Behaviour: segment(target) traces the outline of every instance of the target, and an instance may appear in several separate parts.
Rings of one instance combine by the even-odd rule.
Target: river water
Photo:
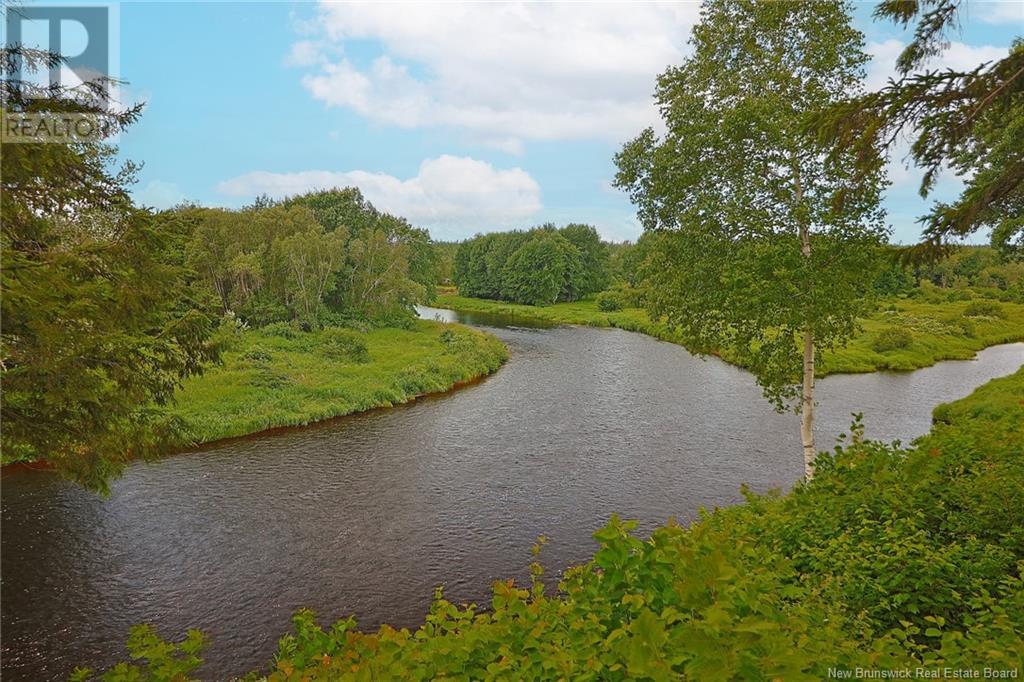
[[[722,362],[695,358],[680,347],[621,330],[530,326],[522,321],[423,309],[424,317],[438,315],[486,327],[509,344],[512,359],[493,376],[453,393],[304,428],[224,443],[128,469],[106,501],[44,472],[10,474],[2,483],[2,674],[6,681],[63,679],[75,665],[101,666],[125,657],[124,642],[130,625],[149,621],[166,637],[180,638],[188,627],[200,627],[213,637],[202,678],[225,679],[268,662],[295,609],[311,606],[325,622],[353,613],[363,626],[413,626],[422,620],[434,587],[443,583],[450,600],[486,602],[493,579],[526,576],[532,542],[543,533],[551,539],[541,558],[553,573],[592,554],[596,545],[589,535],[613,513],[640,520],[644,532],[672,517],[691,520],[700,508],[736,503],[743,483],[758,491],[791,486],[802,474],[797,419],[773,413],[749,374]],[[823,448],[849,426],[851,412],[862,411],[871,438],[910,440],[928,430],[933,405],[963,396],[987,380],[1014,372],[1024,361],[1024,343],[985,349],[974,361],[948,362],[912,373],[835,376],[819,381],[819,446]]]

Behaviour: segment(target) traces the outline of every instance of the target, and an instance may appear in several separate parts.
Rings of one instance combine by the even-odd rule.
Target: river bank
[[[186,435],[180,449],[297,426],[405,403],[428,394],[442,393],[480,379],[498,369],[509,357],[503,342],[486,333],[465,326],[416,319],[409,329],[381,328],[362,332],[340,329],[303,332],[285,325],[274,325],[261,329],[241,331],[230,341],[219,365],[209,367],[203,374],[186,380],[167,410],[169,416],[183,421]],[[3,459],[3,474],[51,468],[45,460],[11,460]]]
[[[508,351],[496,337],[464,326],[417,319],[409,329],[385,328],[361,332],[331,329],[312,332],[287,331],[274,327],[243,332],[223,357],[223,364],[185,382],[170,413],[184,420],[195,445],[286,427],[300,426],[327,419],[408,402],[424,395],[444,392],[496,371],[508,359]]]
[[[1024,341],[1024,304],[997,303],[999,315],[967,315],[972,301],[923,302],[910,299],[885,300],[878,312],[861,321],[861,331],[844,348],[824,351],[820,355],[816,373],[820,378],[831,374],[864,373],[879,371],[907,371],[931,366],[941,361],[972,359],[979,350],[1000,344]],[[661,322],[652,321],[642,308],[628,308],[610,312],[600,311],[594,299],[543,306],[533,306],[466,297],[446,293],[438,296],[431,305],[466,313],[488,313],[552,323],[618,328],[645,334],[666,341],[683,345],[678,335]],[[908,334],[905,347],[880,350],[879,335],[892,328],[905,330]],[[734,353],[720,351],[713,354],[732,364],[744,366]]]

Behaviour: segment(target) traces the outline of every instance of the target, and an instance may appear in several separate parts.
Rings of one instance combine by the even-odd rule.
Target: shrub
[[[982,317],[1005,318],[1006,314],[1001,305],[995,301],[975,301],[967,306],[962,314],[966,317]]]
[[[468,332],[462,332],[449,328],[441,332],[439,339],[448,353],[470,352],[474,349],[475,344]]]
[[[369,361],[369,354],[365,341],[353,332],[336,328],[329,328],[321,331],[319,349],[322,354],[333,359],[346,359],[352,362],[363,363]]]
[[[913,343],[913,335],[909,330],[899,327],[888,327],[879,333],[872,342],[872,349],[880,353],[884,353],[894,350],[907,348]]]
[[[288,322],[274,322],[263,327],[259,330],[265,335],[288,339],[294,339],[300,334],[300,330],[296,324]]]
[[[291,312],[282,304],[255,297],[239,306],[237,311],[239,316],[255,327],[260,327],[277,322],[283,322],[291,319]]]
[[[243,363],[258,365],[264,365],[272,361],[272,357],[271,352],[259,345],[255,345],[250,348],[241,354],[240,359]]]
[[[598,309],[603,312],[612,312],[621,310],[623,306],[622,300],[617,293],[610,291],[605,291],[598,294],[596,298]]]
[[[955,325],[962,335],[968,338],[974,338],[976,335],[976,325],[971,319],[965,318],[961,318],[956,321]]]
[[[946,300],[949,302],[971,301],[973,297],[971,291],[964,289],[957,288],[950,291],[946,294]]]
[[[411,309],[404,307],[396,307],[380,311],[373,316],[370,321],[373,327],[385,327],[403,329],[409,330],[413,327],[417,318],[415,314]]]
[[[282,372],[263,366],[257,368],[257,370],[252,376],[249,381],[252,386],[270,389],[281,389],[291,384],[292,380]]]

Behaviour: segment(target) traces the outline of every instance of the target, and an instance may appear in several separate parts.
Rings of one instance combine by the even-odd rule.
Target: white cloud
[[[978,3],[979,10],[978,17],[986,23],[999,24],[1016,22],[1018,27],[1024,24],[1024,4],[1018,0],[990,0]]]
[[[405,180],[386,174],[359,170],[338,172],[313,170],[292,173],[252,172],[219,183],[217,191],[227,196],[249,198],[265,193],[277,198],[319,189],[355,186],[379,209],[408,218],[414,224],[431,227],[436,237],[451,238],[468,236],[477,230],[519,226],[541,209],[540,187],[530,175],[520,168],[496,169],[488,163],[470,158],[444,155],[437,158],[424,160],[415,176]]]
[[[292,44],[289,54],[285,57],[285,64],[291,66],[307,67],[316,65],[322,61],[322,47],[318,42],[309,40],[301,40]]]
[[[972,70],[982,63],[1003,58],[1008,54],[1008,48],[988,45],[975,46],[953,41],[942,54],[929,61],[926,67],[927,71],[951,69],[959,71]],[[868,42],[865,49],[872,57],[867,73],[865,85],[868,90],[876,90],[886,85],[889,78],[897,78],[896,61],[907,44],[897,39],[891,39],[881,42]]]
[[[135,201],[138,205],[146,206],[160,210],[169,208],[178,204],[185,200],[185,195],[175,183],[159,180],[154,180],[147,183],[142,190],[133,193]]]
[[[347,59],[326,60],[303,76],[302,83],[315,98],[333,106],[348,108],[376,121],[402,127],[453,126],[494,147],[519,154],[523,138],[543,140],[593,138],[621,141],[660,119],[651,99],[657,74],[683,59],[690,30],[699,15],[699,3],[484,3],[320,4],[319,13],[320,40],[336,48],[349,40],[377,40],[386,52],[364,68]]]

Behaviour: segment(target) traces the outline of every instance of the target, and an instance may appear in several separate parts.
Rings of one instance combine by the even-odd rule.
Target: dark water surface
[[[680,347],[616,329],[491,327],[511,347],[511,361],[494,376],[451,394],[288,432],[235,441],[129,469],[106,502],[47,473],[11,474],[2,483],[2,651],[4,681],[61,679],[77,664],[100,666],[122,657],[127,629],[137,622],[152,622],[164,636],[179,638],[187,627],[200,627],[212,636],[203,679],[225,679],[268,662],[295,609],[310,606],[326,621],[354,613],[363,625],[413,626],[423,619],[433,588],[444,581],[451,600],[485,601],[494,578],[526,575],[530,544],[542,533],[552,539],[541,558],[554,570],[584,559],[596,548],[589,535],[614,512],[639,521],[646,532],[672,515],[690,520],[700,507],[735,503],[744,482],[759,491],[790,486],[802,473],[796,416],[773,414],[750,375],[720,361],[695,359]],[[819,446],[848,428],[852,411],[864,411],[870,437],[908,440],[927,431],[933,405],[967,395],[973,388],[1024,364],[1024,343],[983,350],[975,361],[946,363],[912,373],[836,376],[820,381]],[[468,322],[507,326],[510,321],[477,316]]]

